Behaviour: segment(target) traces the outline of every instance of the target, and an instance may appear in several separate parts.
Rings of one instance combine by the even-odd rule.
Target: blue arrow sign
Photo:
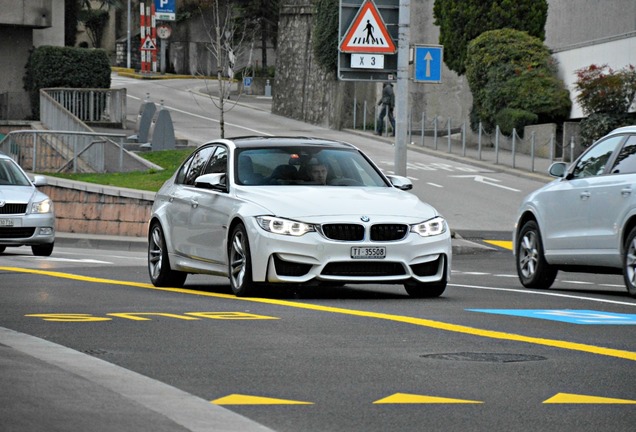
[[[443,46],[415,46],[415,51],[414,66],[415,73],[414,82],[441,83],[441,76],[443,56]]]

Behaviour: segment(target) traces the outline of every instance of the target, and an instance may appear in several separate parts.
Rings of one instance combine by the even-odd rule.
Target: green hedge
[[[101,49],[88,49],[65,47],[41,46],[32,51],[26,66],[26,71],[24,79],[24,89],[29,92],[32,108],[33,119],[39,119],[39,90],[43,88],[110,88],[111,74],[110,62],[106,51]]]

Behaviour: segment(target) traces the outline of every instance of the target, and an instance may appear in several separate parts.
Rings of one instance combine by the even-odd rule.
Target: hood
[[[41,199],[46,199],[46,196],[40,192],[32,186],[6,186],[0,187],[0,201],[5,201],[8,203],[28,203],[35,199],[37,195],[41,195]]]
[[[310,187],[276,186],[274,187],[250,187],[248,192],[244,189],[236,195],[242,199],[257,205],[267,213],[277,216],[308,221],[318,221],[326,215],[331,216],[355,217],[366,216],[390,220],[398,216],[414,223],[430,219],[439,214],[431,205],[422,202],[413,194],[394,188],[323,186]]]

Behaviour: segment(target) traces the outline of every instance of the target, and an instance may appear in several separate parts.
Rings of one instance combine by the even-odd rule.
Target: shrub
[[[606,65],[592,65],[576,70],[577,80],[574,88],[580,92],[576,98],[587,117],[580,122],[580,132],[583,145],[588,146],[617,127],[633,124],[634,120],[628,113],[629,109],[636,97],[636,68],[630,65],[618,71],[614,71]]]
[[[111,72],[109,59],[106,51],[99,49],[87,49],[64,47],[43,46],[33,50],[27,62],[24,80],[24,89],[29,92],[32,108],[33,119],[39,118],[39,90],[43,88],[52,88],[56,87],[69,88],[110,88],[110,80]]]
[[[473,106],[471,116],[471,126],[475,130],[475,123],[481,121],[486,132],[492,132],[497,124],[496,115],[506,108],[529,112],[537,116],[535,122],[556,122],[568,117],[571,107],[569,93],[562,81],[557,78],[557,66],[548,49],[539,39],[521,31],[510,29],[503,29],[485,32],[469,44],[466,65],[466,75],[473,97]]]

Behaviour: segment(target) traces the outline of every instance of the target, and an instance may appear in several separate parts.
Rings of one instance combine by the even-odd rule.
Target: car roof
[[[631,126],[626,126],[615,129],[611,131],[608,135],[611,135],[621,133],[636,133],[636,125],[629,125]]]
[[[232,141],[237,148],[249,148],[273,146],[314,146],[349,149],[355,149],[355,146],[344,142],[326,139],[312,137],[292,136],[272,136],[268,137],[260,136],[244,136],[240,137],[229,138],[228,141]]]

